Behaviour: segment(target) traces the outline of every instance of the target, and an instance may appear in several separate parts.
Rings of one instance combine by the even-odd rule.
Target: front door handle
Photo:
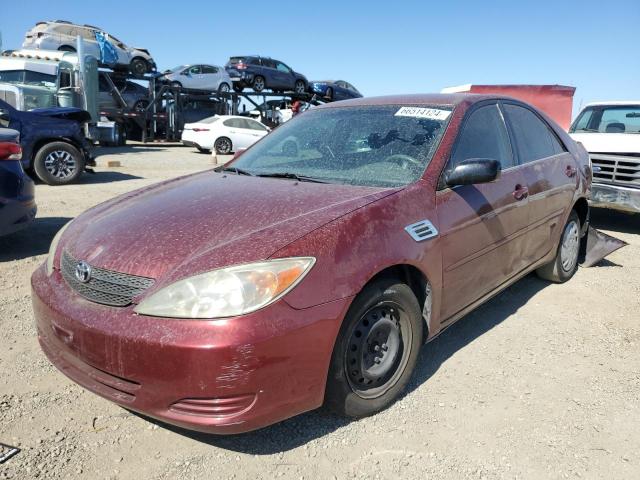
[[[527,197],[529,192],[527,187],[522,185],[518,184],[512,194],[516,200],[520,201],[526,198]]]
[[[576,168],[571,166],[572,165],[567,165],[566,169],[565,170],[565,174],[570,178],[574,177],[576,175],[577,171],[577,169]]]

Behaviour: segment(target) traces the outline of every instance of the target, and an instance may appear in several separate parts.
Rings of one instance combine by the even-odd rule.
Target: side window
[[[192,74],[199,74],[201,73],[201,69],[200,66],[194,66],[188,69],[188,73]]]
[[[251,130],[265,131],[266,127],[260,123],[256,121],[248,119],[244,121],[248,124],[248,128],[253,129]]]
[[[205,74],[214,74],[218,72],[218,69],[212,66],[207,65],[203,65],[202,68],[202,73]]]
[[[500,161],[502,169],[507,169],[515,165],[507,131],[497,104],[481,107],[473,112],[466,120],[459,135],[455,149],[447,168],[451,169],[466,160],[474,158],[486,158]]]
[[[262,64],[264,67],[271,68],[276,68],[276,62],[270,59],[262,59]]]
[[[223,124],[228,127],[233,128],[247,128],[244,124],[244,120],[242,119],[231,118],[224,121]]]
[[[277,70],[281,72],[288,73],[292,72],[291,71],[289,67],[280,62],[277,62],[276,65]]]
[[[565,149],[543,121],[529,109],[519,106],[505,103],[504,108],[511,124],[513,131],[519,155],[522,163],[530,162],[562,153]]]

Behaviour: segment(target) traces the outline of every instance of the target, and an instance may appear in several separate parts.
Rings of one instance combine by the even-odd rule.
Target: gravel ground
[[[550,285],[530,275],[461,321],[423,349],[415,375],[405,396],[385,412],[359,421],[348,421],[317,410],[256,432],[232,437],[206,436],[151,422],[81,389],[53,368],[39,350],[33,326],[29,284],[30,274],[45,258],[50,240],[61,225],[84,210],[115,195],[171,177],[212,167],[210,157],[179,146],[136,146],[102,150],[96,175],[85,175],[80,184],[64,187],[37,186],[38,219],[30,229],[0,240],[0,442],[20,447],[22,451],[0,466],[0,478],[253,478],[477,478],[640,478],[640,216],[594,212],[594,225],[630,244],[594,267],[580,270],[567,285]],[[106,168],[107,160],[121,160],[122,168]]]

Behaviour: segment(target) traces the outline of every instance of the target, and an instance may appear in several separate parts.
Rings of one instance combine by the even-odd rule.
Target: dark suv
[[[80,109],[59,107],[36,109],[29,111],[20,111],[0,99],[0,127],[10,128],[20,132],[20,141],[22,149],[22,161],[24,169],[28,172],[33,173],[41,180],[50,185],[61,185],[75,182],[87,167],[95,166],[95,161],[92,156],[91,147],[84,135],[82,125],[91,118],[86,111]]]
[[[271,89],[275,92],[292,91],[301,94],[305,92],[308,84],[307,78],[303,75],[294,71],[288,66],[282,62],[267,57],[253,56],[237,56],[231,57],[225,68],[233,83],[234,90],[239,92],[247,87],[251,87],[255,92],[260,92],[265,89]]]

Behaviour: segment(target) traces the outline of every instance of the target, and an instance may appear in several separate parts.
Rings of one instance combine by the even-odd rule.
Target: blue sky
[[[185,1],[177,2],[143,1],[118,2],[29,0],[25,2],[3,1],[0,23],[4,49],[18,48],[26,31],[41,19],[62,19],[99,26],[130,45],[148,47],[162,70],[185,62],[224,64],[231,55],[256,53],[277,58],[312,79],[339,78],[350,81],[366,95],[439,91],[443,87],[469,83],[555,83],[576,86],[575,106],[591,101],[618,99],[640,99],[640,46],[637,35],[640,22],[640,1],[499,1],[332,1],[315,2],[285,1],[260,2],[249,0],[239,2]],[[115,5],[127,5],[121,11]]]

